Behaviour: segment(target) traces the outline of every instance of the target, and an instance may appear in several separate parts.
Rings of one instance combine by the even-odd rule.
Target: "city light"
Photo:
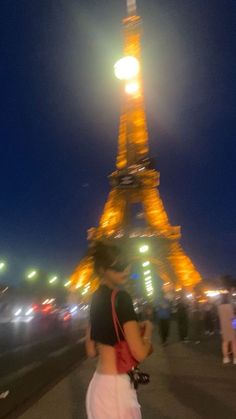
[[[145,281],[145,284],[148,285],[152,285],[152,281],[150,279],[149,281]]]
[[[139,248],[139,252],[141,253],[145,253],[149,250],[149,246],[147,245],[143,245]]]
[[[50,285],[51,284],[55,282],[55,280],[56,282],[58,278],[59,277],[55,276],[49,280]]]
[[[64,285],[64,287],[68,287],[71,283],[71,280],[67,281]]]
[[[0,270],[3,270],[5,267],[6,266],[5,262],[1,261],[0,262]]]
[[[78,306],[75,306],[71,308],[70,312],[71,314],[75,313],[78,309]]]
[[[220,295],[220,291],[216,290],[208,290],[210,291],[206,291],[205,294],[209,297],[214,297]]]
[[[81,294],[84,295],[89,291],[91,285],[90,282],[87,284],[86,284]]]
[[[134,94],[138,92],[140,85],[139,87],[139,83],[135,82],[130,82],[125,85],[125,92],[130,95]]]
[[[41,303],[43,304],[41,305],[49,304],[47,303],[51,300],[47,299]]]
[[[30,279],[34,277],[35,277],[35,276],[37,273],[37,271],[33,271],[29,274],[28,274],[27,278]]]
[[[144,270],[144,275],[147,275],[151,273],[151,271],[150,270],[146,270],[145,272]]]
[[[151,280],[152,278],[150,275],[146,277],[145,280]]]
[[[149,266],[150,264],[150,262],[148,261],[144,261],[146,262],[143,262],[142,266],[145,267]]]
[[[13,314],[16,316],[18,316],[22,311],[22,309],[20,308]]]
[[[115,76],[120,80],[129,80],[137,76],[140,70],[140,66],[139,62],[135,57],[131,56],[127,56],[122,58],[115,63],[114,68]]]
[[[31,309],[28,309],[25,313],[26,316],[30,315],[34,310],[32,309],[34,308],[29,308]]]

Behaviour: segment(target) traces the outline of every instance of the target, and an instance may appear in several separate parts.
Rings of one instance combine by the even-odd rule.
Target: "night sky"
[[[120,108],[118,83],[113,74],[113,64],[122,54],[122,35],[120,21],[126,12],[124,0],[0,0],[0,47],[1,61],[0,74],[1,102],[0,125],[1,146],[0,153],[0,256],[8,260],[7,278],[16,281],[30,265],[68,277],[86,249],[86,229],[97,224],[109,190],[107,175],[114,169]],[[157,157],[157,167],[161,174],[160,192],[172,225],[182,225],[182,244],[202,275],[207,278],[225,274],[236,275],[236,192],[235,188],[236,136],[236,0],[138,0],[138,10],[144,20],[143,53],[143,67],[146,107],[150,141],[150,155]]]

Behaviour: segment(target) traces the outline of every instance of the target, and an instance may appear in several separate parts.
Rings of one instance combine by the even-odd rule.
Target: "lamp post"
[[[27,276],[28,279],[32,279],[33,278],[37,275],[37,271],[36,270],[32,270]]]

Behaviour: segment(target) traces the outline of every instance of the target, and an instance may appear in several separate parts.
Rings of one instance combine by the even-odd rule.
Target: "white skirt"
[[[129,376],[125,374],[112,375],[100,374],[96,372],[95,373],[88,387],[86,399],[86,410],[88,419],[142,419],[141,414],[140,406],[137,399],[137,394],[130,382]]]

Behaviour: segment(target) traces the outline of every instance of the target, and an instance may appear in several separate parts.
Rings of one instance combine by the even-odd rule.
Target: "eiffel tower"
[[[142,24],[141,19],[136,13],[136,0],[127,0],[127,16],[123,21],[124,43],[124,57],[115,66],[115,72],[120,81],[122,91],[121,96],[121,111],[118,144],[118,151],[116,163],[116,171],[109,176],[111,189],[103,210],[98,227],[88,229],[88,239],[90,244],[97,240],[119,241],[119,243],[126,247],[131,259],[144,261],[143,254],[139,254],[139,247],[137,243],[146,243],[142,250],[149,249],[147,265],[151,264],[164,284],[174,284],[175,288],[191,288],[201,280],[200,275],[190,259],[183,250],[179,242],[181,236],[180,227],[171,225],[166,212],[158,190],[159,180],[159,174],[155,169],[149,156],[148,136],[144,103],[141,67],[141,42]],[[72,290],[80,290],[82,295],[89,294],[97,287],[97,280],[93,272],[93,262],[89,256],[85,256],[81,261],[71,277]],[[143,209],[142,213],[147,225],[143,228],[132,228],[131,221],[131,207],[137,203],[141,204]]]

